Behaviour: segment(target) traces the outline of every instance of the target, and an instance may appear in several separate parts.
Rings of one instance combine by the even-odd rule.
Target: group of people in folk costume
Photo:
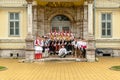
[[[45,54],[46,49],[48,52],[48,54],[52,55],[53,54],[55,55],[56,53],[59,57],[63,58],[61,57],[66,57],[67,54],[69,54],[73,55],[73,57],[81,58],[85,58],[86,52],[86,50],[87,44],[85,40],[78,39],[76,38],[72,38],[74,37],[71,33],[69,34],[65,33],[67,34],[62,33],[61,35],[57,34],[49,34],[49,35],[42,38],[39,36],[37,36],[35,42],[34,40],[35,50],[35,59],[39,59],[42,58],[42,55]],[[61,37],[62,35],[62,39]]]
[[[73,39],[74,39],[74,38],[73,34],[69,31],[70,32],[66,31],[58,32],[56,30],[53,32],[48,33],[48,37],[53,40],[68,40],[66,41]]]

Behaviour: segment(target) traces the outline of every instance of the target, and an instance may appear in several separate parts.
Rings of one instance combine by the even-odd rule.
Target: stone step
[[[35,62],[48,61],[73,61],[86,62],[88,60],[85,58],[45,58],[41,59],[35,60]]]
[[[37,59],[29,60],[31,59],[28,60],[24,59],[17,61],[21,63],[24,62],[41,62],[54,61],[73,61],[82,62],[86,62],[88,60],[85,58],[43,58],[41,59]]]

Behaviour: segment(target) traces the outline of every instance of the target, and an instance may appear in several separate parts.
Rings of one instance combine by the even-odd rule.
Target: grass
[[[3,66],[0,66],[0,71],[6,70],[7,68]]]
[[[119,71],[120,71],[120,66],[112,66],[110,69],[112,70]]]

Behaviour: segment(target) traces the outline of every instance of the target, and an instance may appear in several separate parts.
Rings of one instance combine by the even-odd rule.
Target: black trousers
[[[83,58],[86,58],[86,50],[87,49],[83,48]]]

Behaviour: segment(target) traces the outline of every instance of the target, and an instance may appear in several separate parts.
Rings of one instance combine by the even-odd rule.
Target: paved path
[[[16,59],[0,59],[0,65],[2,66],[6,66],[8,69],[4,71],[0,71],[0,80],[120,80],[120,71],[113,71],[109,69],[111,66],[116,65],[120,65],[120,57],[112,57],[101,57],[100,59],[99,57],[99,62],[91,62],[93,63],[87,62],[72,62],[68,61],[60,62],[55,61],[53,62],[43,62],[25,63],[18,63],[18,60]]]

